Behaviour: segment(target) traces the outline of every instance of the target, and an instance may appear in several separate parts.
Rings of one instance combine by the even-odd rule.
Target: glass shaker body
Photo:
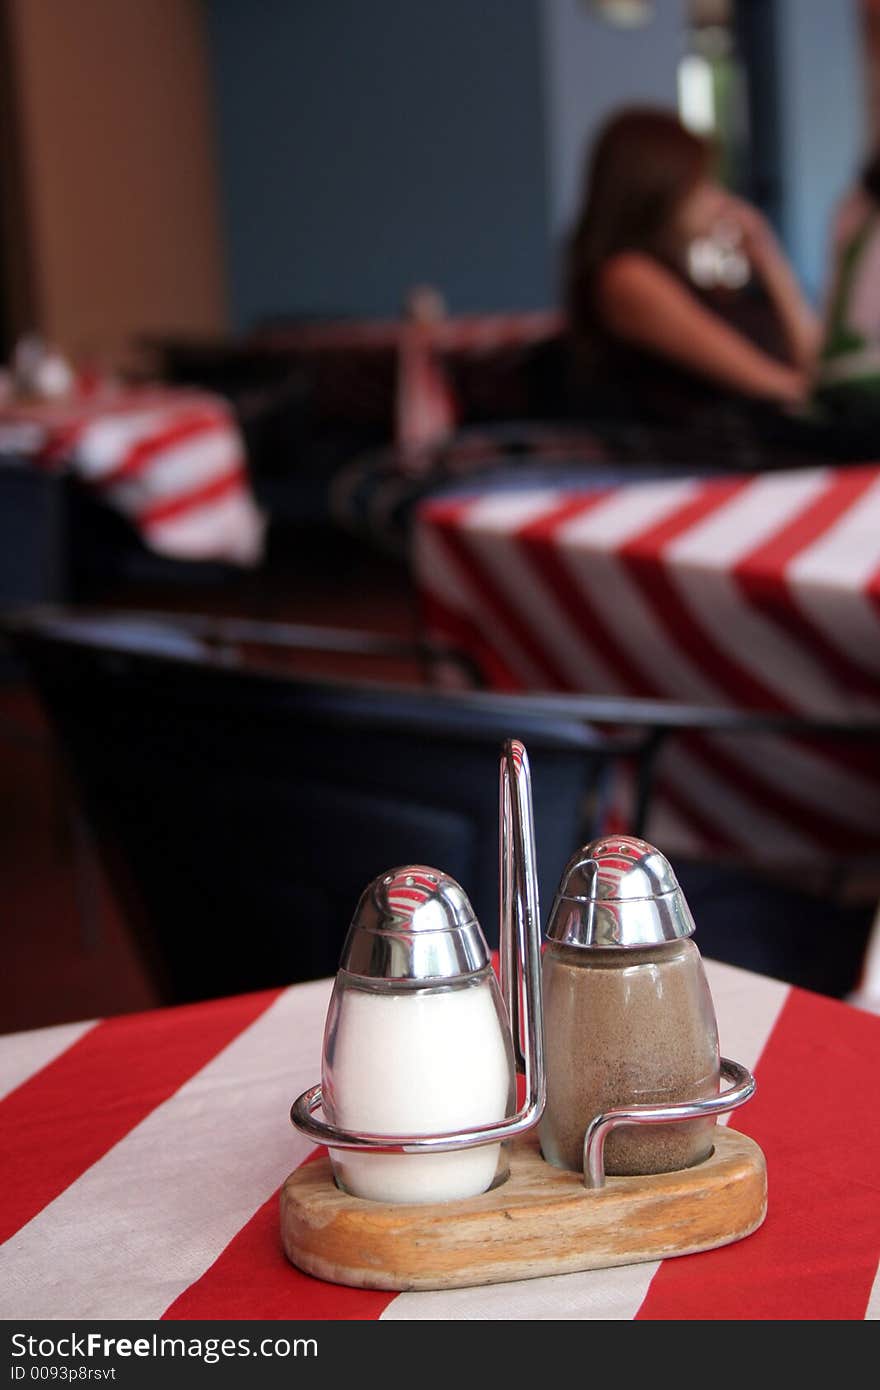
[[[690,940],[682,939],[636,948],[580,948],[549,941],[542,962],[548,1099],[540,1131],[543,1156],[555,1166],[582,1171],[584,1133],[591,1119],[604,1111],[633,1104],[658,1104],[704,1098],[718,1094],[720,1079],[718,1036],[713,1006],[698,947]],[[608,1135],[604,1165],[609,1176],[665,1172],[694,1165],[711,1155],[714,1118],[668,1124],[621,1127]]]
[[[325,1114],[332,1123],[351,1130],[401,1136],[446,1132],[502,1120],[515,1110],[515,1073],[509,1026],[494,972],[489,965],[471,975],[439,985],[364,978],[339,970],[325,1026],[322,1081]],[[500,1144],[446,1153],[414,1155],[376,1154],[330,1149],[330,1157],[337,1185],[353,1195],[380,1201],[416,1203],[461,1199],[485,1191],[507,1176],[506,1150]]]

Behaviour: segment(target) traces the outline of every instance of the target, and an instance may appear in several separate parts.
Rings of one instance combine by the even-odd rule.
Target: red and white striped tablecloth
[[[428,501],[418,512],[413,555],[428,633],[465,649],[496,688],[652,696],[706,705],[834,717],[880,709],[880,467],[814,468],[734,478],[662,480],[573,493],[547,489]],[[880,851],[880,744],[727,736],[678,739],[665,753],[650,825],[650,837],[674,854],[709,849],[736,857],[800,865],[874,855]]]
[[[769,1166],[769,1212],[764,1226],[749,1239],[721,1250],[661,1262],[456,1291],[398,1294],[352,1290],[311,1279],[288,1265],[278,1245],[278,1189],[288,1172],[306,1158],[310,1146],[289,1127],[290,1100],[318,1078],[322,1028],[331,985],[326,981],[193,1006],[12,1035],[0,1041],[0,1318],[632,1319],[877,1318],[880,1313],[880,1107],[876,1088],[880,1018],[746,972],[708,962],[723,1051],[756,1070],[758,1095],[730,1121],[762,1144]]]
[[[308,353],[392,350],[398,355],[395,409],[395,443],[407,471],[421,472],[429,465],[431,449],[443,443],[453,433],[458,417],[458,403],[443,362],[450,354],[476,357],[509,349],[526,349],[558,335],[565,329],[565,317],[555,310],[447,317],[438,296],[436,312],[425,316],[418,313],[418,301],[433,300],[436,292],[424,287],[415,289],[406,317],[392,320],[351,320],[334,323],[316,323],[260,332],[255,342],[262,348],[291,353]]]
[[[55,402],[7,403],[0,408],[0,451],[30,458],[37,466],[70,471],[133,524],[150,549],[173,558],[222,561],[248,566],[261,557],[265,522],[252,496],[242,437],[227,401],[206,393],[163,387],[106,388],[91,394]]]

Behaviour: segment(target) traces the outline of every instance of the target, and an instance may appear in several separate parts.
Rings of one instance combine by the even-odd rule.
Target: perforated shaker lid
[[[359,977],[403,981],[441,981],[462,978],[484,968],[489,962],[489,951],[473,909],[463,889],[451,876],[424,865],[410,865],[393,869],[375,878],[362,894],[343,947],[340,968]]]
[[[547,930],[547,939],[578,948],[631,948],[655,945],[691,936],[696,928],[690,910],[670,863],[655,847],[636,837],[615,835],[599,838],[577,852],[566,865],[552,907]]]

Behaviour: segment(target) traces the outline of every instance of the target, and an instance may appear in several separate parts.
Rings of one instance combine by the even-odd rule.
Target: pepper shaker
[[[656,848],[635,837],[609,835],[576,852],[566,867],[550,913],[543,964],[543,990],[548,1098],[540,1130],[542,1153],[554,1166],[582,1170],[585,1133],[592,1120],[606,1112],[639,1105],[668,1105],[718,1096],[720,1080],[719,1043],[714,1009],[698,948],[691,939],[695,924],[670,864]],[[711,1154],[715,1115],[672,1123],[619,1127],[607,1137],[604,1168],[609,1175],[649,1174],[687,1168]]]

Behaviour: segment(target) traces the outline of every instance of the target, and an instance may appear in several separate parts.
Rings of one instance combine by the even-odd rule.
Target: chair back
[[[191,999],[332,974],[360,891],[382,869],[413,861],[434,864],[456,877],[468,891],[490,943],[498,940],[498,756],[503,739],[514,735],[525,741],[532,762],[543,911],[547,912],[562,866],[585,833],[581,815],[591,794],[598,793],[608,758],[603,740],[579,720],[513,713],[503,696],[475,705],[466,695],[304,679],[248,666],[167,619],[57,617],[17,624],[13,639],[36,684],[76,783],[102,859],[167,999]]]

